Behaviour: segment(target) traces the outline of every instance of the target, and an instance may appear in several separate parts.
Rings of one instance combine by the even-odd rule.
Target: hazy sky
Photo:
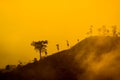
[[[105,25],[109,27],[112,25],[120,25],[120,1],[118,0],[0,0],[0,51],[0,67],[4,67],[7,64],[17,64],[19,60],[23,62],[27,62],[35,57],[39,58],[39,53],[35,52],[33,47],[29,45],[33,40],[37,41],[39,40],[43,40],[47,39],[49,42],[48,50],[50,54],[54,52],[56,52],[56,43],[62,44],[60,48],[66,49],[66,40],[70,40],[71,46],[76,43],[77,43],[77,39],[83,39],[84,35],[88,30],[90,25],[94,25],[94,28],[101,27],[99,26]]]

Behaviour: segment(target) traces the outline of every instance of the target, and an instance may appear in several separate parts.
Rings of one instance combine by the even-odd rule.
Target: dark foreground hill
[[[120,80],[120,37],[90,37],[83,40],[70,49],[59,52],[53,55],[47,57],[43,59],[38,62],[28,64],[22,67],[11,72],[4,73],[0,73],[0,80]]]

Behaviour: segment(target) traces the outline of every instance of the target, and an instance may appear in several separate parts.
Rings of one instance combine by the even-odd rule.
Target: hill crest
[[[119,55],[120,49],[120,37],[113,37],[107,36],[109,37],[105,37],[93,36],[95,37],[90,37],[83,40],[71,48],[67,50],[62,51],[47,57],[35,63],[31,63],[21,68],[10,73],[7,73],[1,77],[5,78],[4,79],[4,80],[8,80],[6,78],[11,79],[14,80],[19,80],[20,77],[21,79],[22,80],[118,80],[120,79],[119,74],[120,76],[120,64],[119,66],[120,58],[120,53]],[[6,74],[9,75],[6,77]]]

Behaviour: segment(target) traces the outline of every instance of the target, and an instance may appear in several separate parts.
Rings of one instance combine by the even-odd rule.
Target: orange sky
[[[88,30],[90,25],[94,25],[94,28],[101,27],[99,26],[105,25],[109,27],[112,25],[120,25],[120,4],[119,6],[120,2],[119,0],[1,0],[0,3],[0,39],[0,67],[4,67],[7,64],[17,64],[19,60],[23,62],[27,62],[35,57],[39,58],[39,53],[36,53],[33,48],[30,44],[33,40],[43,40],[47,39],[49,42],[48,50],[50,54],[54,52],[56,52],[56,48],[55,44],[57,43],[61,44],[61,48],[64,49],[66,48],[66,40],[70,40],[71,46],[76,43],[77,43],[76,39],[83,39],[84,36],[85,38],[85,34]]]

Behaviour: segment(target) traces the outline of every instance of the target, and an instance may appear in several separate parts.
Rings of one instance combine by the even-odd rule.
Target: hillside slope
[[[40,62],[32,63],[28,64],[21,68],[8,73],[1,74],[0,79],[1,80],[120,80],[120,52],[120,37],[100,37],[96,36],[94,37],[90,37],[83,40],[71,48],[71,49],[59,52],[53,55],[47,57],[39,61]]]

